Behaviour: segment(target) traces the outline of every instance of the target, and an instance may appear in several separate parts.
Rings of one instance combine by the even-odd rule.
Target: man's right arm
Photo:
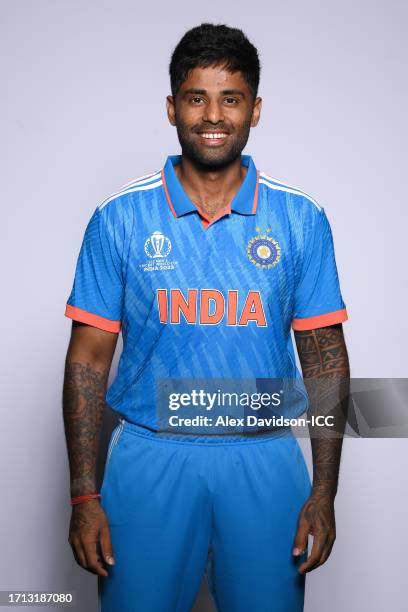
[[[109,372],[118,337],[117,333],[108,332],[95,327],[74,321],[66,358],[63,391],[63,415],[70,471],[70,484],[71,498],[96,492],[96,461]],[[106,576],[106,572],[98,559],[96,547],[99,538],[105,560],[112,555],[108,527],[106,517],[98,501],[94,499],[73,506],[69,540],[73,549],[76,560],[83,567],[95,573]]]

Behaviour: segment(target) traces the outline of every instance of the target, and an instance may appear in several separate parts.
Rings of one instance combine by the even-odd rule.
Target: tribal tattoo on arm
[[[67,359],[65,366],[65,372],[63,390],[63,415],[71,478],[71,496],[74,497],[95,492],[96,488],[96,463],[99,438],[105,404],[105,399],[109,370],[88,362],[71,361]]]
[[[350,375],[348,355],[344,339],[342,325],[338,324],[330,326],[311,330],[294,332],[305,384],[310,399],[309,417],[321,417],[331,417],[326,421],[331,425],[321,425],[311,424],[309,428],[311,439],[313,459],[313,494],[335,496],[337,491],[339,469],[343,438],[347,414]]]
[[[336,536],[334,501],[337,490],[342,444],[347,414],[349,387],[349,363],[341,324],[311,330],[294,332],[305,384],[309,397],[309,428],[311,440],[313,460],[313,482],[312,493],[301,509],[294,545],[293,555],[299,556],[306,550],[309,534],[313,536],[313,545],[310,555],[298,568],[299,573],[303,574],[311,571],[325,563],[331,552]]]

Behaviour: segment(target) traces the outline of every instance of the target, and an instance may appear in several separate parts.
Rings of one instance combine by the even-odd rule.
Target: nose
[[[216,124],[224,120],[223,108],[222,107],[217,100],[210,100],[206,106],[205,111],[203,116],[203,120],[211,123]]]

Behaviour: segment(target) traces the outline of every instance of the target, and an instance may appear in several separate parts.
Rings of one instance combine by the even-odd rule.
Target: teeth
[[[224,138],[228,135],[224,133],[201,133],[201,136],[205,138],[212,139],[217,139]]]

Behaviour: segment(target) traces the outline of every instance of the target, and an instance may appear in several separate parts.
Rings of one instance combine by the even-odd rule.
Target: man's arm
[[[341,324],[311,330],[294,332],[304,379],[310,402],[308,417],[330,417],[331,425],[317,426],[309,425],[313,459],[313,487],[311,496],[302,509],[299,520],[299,527],[295,542],[295,555],[306,549],[308,533],[314,536],[312,551],[306,562],[299,567],[301,574],[310,571],[323,564],[329,556],[336,536],[335,529],[334,500],[337,491],[339,470],[344,430],[346,421],[350,374],[348,356]]]
[[[109,372],[117,340],[119,334],[109,332],[74,321],[66,358],[63,391],[63,415],[70,471],[70,482],[71,498],[96,492],[96,463],[100,431],[105,403],[105,397]],[[108,575],[98,559],[96,547],[100,535],[102,550],[106,561],[112,555],[107,520],[98,500],[94,499],[73,506],[69,539],[77,562],[86,569],[104,576]]]

